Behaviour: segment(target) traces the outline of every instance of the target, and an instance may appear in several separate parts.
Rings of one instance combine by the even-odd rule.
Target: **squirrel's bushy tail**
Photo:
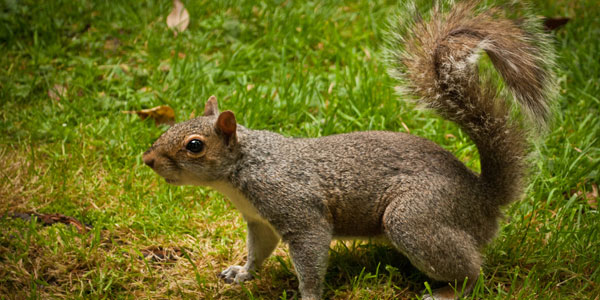
[[[421,15],[412,4],[400,13],[408,14],[394,20],[388,54],[393,67],[390,73],[402,83],[401,90],[417,96],[419,104],[433,109],[446,118],[459,124],[478,146],[481,162],[481,181],[490,199],[500,206],[521,197],[526,169],[527,139],[530,132],[516,121],[510,119],[510,102],[492,81],[481,79],[478,63],[481,54],[486,53],[524,114],[533,124],[530,128],[540,129],[548,122],[550,115],[550,103],[554,89],[553,52],[546,34],[541,31],[533,17],[509,18],[507,11],[497,8],[478,8],[477,1],[467,1],[452,5],[437,2],[427,15]]]

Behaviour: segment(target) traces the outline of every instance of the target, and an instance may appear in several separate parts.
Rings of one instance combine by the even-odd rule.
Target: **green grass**
[[[67,214],[93,226],[93,230],[83,234],[64,224],[42,226],[39,222],[0,217],[0,298],[93,298],[292,299],[298,296],[296,278],[284,245],[279,247],[256,279],[242,286],[222,284],[216,274],[231,264],[245,261],[245,227],[239,215],[224,197],[209,189],[169,186],[141,162],[141,153],[166,129],[120,112],[167,104],[174,108],[179,122],[202,110],[204,101],[213,94],[219,98],[221,108],[233,110],[241,124],[251,128],[272,130],[290,136],[312,137],[361,130],[406,131],[436,141],[476,170],[479,164],[476,148],[455,125],[398,101],[393,91],[395,83],[387,76],[383,53],[385,21],[396,5],[391,1],[332,1],[328,2],[278,1],[221,1],[185,2],[191,16],[190,28],[175,38],[164,22],[171,8],[171,1],[0,1],[0,215],[24,211]],[[539,15],[572,17],[572,22],[556,32],[560,94],[555,123],[538,146],[531,183],[523,200],[508,207],[499,237],[485,250],[486,261],[473,297],[477,299],[595,299],[600,293],[600,218],[596,200],[578,196],[577,192],[590,193],[594,184],[600,184],[600,122],[598,117],[600,105],[600,24],[600,10],[594,0],[562,1],[539,0],[533,5]],[[404,299],[419,295],[427,278],[412,267],[403,257],[387,247],[361,243],[339,243],[332,245],[325,296],[334,299]],[[145,249],[158,246],[181,255],[165,262],[139,258]],[[58,101],[51,98],[47,92],[57,85],[67,89]]]

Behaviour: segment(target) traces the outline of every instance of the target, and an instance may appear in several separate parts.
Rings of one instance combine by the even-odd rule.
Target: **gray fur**
[[[335,238],[362,237],[382,237],[388,240],[418,268],[433,279],[461,284],[467,278],[467,293],[477,279],[482,260],[479,250],[495,236],[501,206],[519,198],[522,192],[525,172],[526,134],[518,124],[508,121],[508,108],[478,82],[473,54],[481,48],[494,53],[507,53],[513,51],[532,51],[521,28],[505,20],[473,13],[473,3],[458,4],[448,17],[426,23],[420,19],[405,36],[406,52],[394,54],[398,68],[414,93],[423,97],[424,103],[462,126],[476,143],[481,155],[482,175],[472,172],[450,153],[429,140],[402,133],[374,131],[349,133],[318,138],[287,138],[273,132],[252,130],[236,124],[232,112],[218,113],[216,98],[208,101],[204,116],[174,126],[161,136],[144,155],[144,161],[170,183],[211,186],[226,195],[242,213],[248,224],[248,261],[245,266],[231,266],[220,275],[229,283],[249,280],[281,239],[289,245],[290,254],[299,278],[302,299],[320,299],[322,290],[330,241]],[[522,62],[523,55],[495,55],[494,62],[525,107],[536,118],[547,119],[546,93],[540,90],[552,76],[534,59]],[[456,34],[462,30],[472,30],[508,24],[512,26],[498,38],[499,32],[488,30],[482,40],[478,34]],[[206,145],[202,153],[190,153],[183,142],[191,136],[198,137]],[[455,299],[454,291],[446,286],[428,297],[438,299]],[[512,64],[519,65],[531,74],[524,76],[503,69]],[[484,43],[493,43],[495,50],[491,50]],[[471,17],[467,23],[461,23],[465,17]]]

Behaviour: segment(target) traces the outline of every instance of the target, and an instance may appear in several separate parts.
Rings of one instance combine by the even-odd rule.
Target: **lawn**
[[[190,16],[189,28],[175,36],[165,23],[172,6],[171,1],[58,1],[5,0],[0,3],[0,265],[0,299],[99,298],[296,299],[298,283],[284,244],[280,245],[255,279],[242,286],[225,284],[216,276],[224,267],[245,262],[245,225],[240,215],[223,196],[207,188],[169,186],[142,162],[142,154],[167,127],[121,112],[167,105],[173,108],[178,122],[200,113],[208,96],[217,95],[221,108],[235,111],[238,122],[248,127],[275,131],[287,136],[314,137],[363,130],[384,130],[408,132],[436,141],[476,171],[479,167],[477,149],[456,125],[398,100],[393,88],[397,84],[387,75],[384,54],[386,21],[396,6],[395,1],[184,1]],[[565,27],[553,31],[557,53],[558,96],[554,121],[547,133],[535,143],[531,179],[524,199],[507,207],[498,238],[483,251],[487,259],[472,298],[479,299],[600,299],[600,217],[597,210],[600,161],[600,9],[596,1],[536,0],[532,9],[540,16],[565,16],[572,19]],[[390,247],[362,242],[332,242],[324,296],[331,299],[408,299],[418,296],[428,280]],[[41,216],[58,212],[90,225],[84,228],[59,222],[46,226]]]

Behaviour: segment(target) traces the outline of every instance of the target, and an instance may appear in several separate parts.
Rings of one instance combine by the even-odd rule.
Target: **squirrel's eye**
[[[201,140],[197,139],[193,139],[187,143],[186,148],[188,150],[191,152],[195,153],[199,153],[203,150],[204,146],[204,144]]]

